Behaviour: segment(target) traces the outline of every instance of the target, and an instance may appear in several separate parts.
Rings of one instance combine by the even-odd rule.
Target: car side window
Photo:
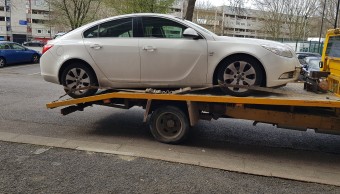
[[[7,44],[0,44],[0,49],[2,50],[6,50],[11,49],[9,45]]]
[[[125,19],[114,20],[95,26],[89,29],[84,32],[84,38],[113,37],[119,38],[126,37],[133,37],[133,25],[132,18],[123,18]]]
[[[142,20],[144,37],[163,38],[184,38],[183,36],[183,32],[187,27],[181,24],[174,21],[162,18],[150,17],[143,17]]]
[[[25,50],[25,48],[19,45],[15,44],[11,44],[12,49],[17,50]]]

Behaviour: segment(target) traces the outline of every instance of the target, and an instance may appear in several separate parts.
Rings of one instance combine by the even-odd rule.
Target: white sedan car
[[[57,39],[50,42],[43,48],[43,54],[40,61],[41,67],[41,73],[45,80],[65,86],[65,91],[72,91],[69,95],[75,98],[83,97],[95,94],[97,89],[86,89],[87,86],[94,86],[118,88],[166,88],[199,87],[211,86],[215,84],[224,83],[228,86],[221,88],[225,93],[236,96],[247,96],[253,92],[246,88],[237,88],[237,86],[254,86],[273,87],[282,86],[297,79],[300,65],[294,53],[289,47],[277,42],[262,40],[219,36],[194,23],[168,15],[154,14],[132,14],[113,17],[91,23],[74,30]],[[76,89],[86,87],[82,90]]]

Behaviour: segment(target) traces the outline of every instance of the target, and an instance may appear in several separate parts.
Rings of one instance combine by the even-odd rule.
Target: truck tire
[[[152,113],[150,120],[150,129],[152,134],[157,141],[164,143],[173,144],[177,144],[185,140],[189,132],[190,126],[187,114],[186,114],[179,108],[172,106],[165,106],[158,109]]]

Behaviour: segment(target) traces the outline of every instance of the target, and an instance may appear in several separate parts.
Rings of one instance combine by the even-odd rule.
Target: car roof
[[[153,16],[162,17],[181,19],[181,18],[173,16],[173,15],[166,14],[150,13],[132,13],[134,14],[129,14],[121,15],[110,17],[95,21],[89,24],[100,23],[114,19],[122,18],[127,17],[134,17],[149,16]]]

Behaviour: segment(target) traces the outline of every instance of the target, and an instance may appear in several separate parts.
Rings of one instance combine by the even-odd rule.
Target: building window
[[[37,32],[38,34],[42,34],[42,30],[40,29],[38,29]]]
[[[46,0],[34,0],[34,5],[39,6],[47,6],[48,4]]]

